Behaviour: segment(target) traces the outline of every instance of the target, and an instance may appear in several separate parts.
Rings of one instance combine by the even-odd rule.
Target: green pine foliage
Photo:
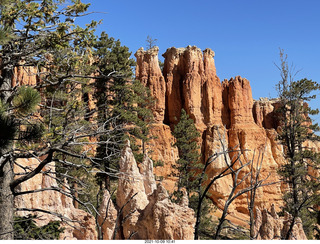
[[[1,153],[11,146],[13,140],[16,136],[18,130],[18,126],[16,121],[12,117],[7,115],[3,113],[1,113],[0,116],[0,131],[1,129],[0,138],[0,151]]]
[[[0,45],[3,45],[9,42],[13,36],[12,36],[13,34],[12,33],[7,27],[0,25]],[[0,15],[2,15],[2,13],[11,3],[11,1],[9,0],[0,0]]]
[[[208,198],[204,198],[204,199],[201,205],[200,225],[199,226],[199,236],[201,240],[210,240],[214,239],[214,234],[218,224],[217,220],[213,220],[213,214],[216,210],[216,206],[213,205],[212,200]],[[192,208],[195,212],[195,216],[197,215],[199,198],[197,194],[192,194],[189,201],[190,208]]]
[[[17,93],[14,97],[12,103],[15,110],[15,113],[21,116],[25,116],[35,111],[37,106],[39,105],[41,100],[40,93],[36,90],[34,88],[25,86],[22,86],[18,88],[18,92]]]
[[[174,146],[178,147],[179,154],[179,158],[176,162],[176,165],[173,166],[177,171],[171,175],[178,178],[177,185],[177,190],[174,191],[171,197],[173,201],[179,203],[182,197],[182,193],[181,189],[185,188],[187,192],[189,200],[189,207],[195,211],[195,217],[197,214],[198,208],[199,194],[202,193],[202,189],[204,186],[200,185],[199,181],[200,177],[206,177],[200,173],[202,173],[204,166],[201,162],[199,150],[200,150],[198,142],[200,135],[196,128],[193,120],[188,115],[184,109],[182,109],[179,122],[175,125],[173,133],[176,139]],[[205,197],[201,205],[201,211],[199,231],[199,235],[201,239],[212,239],[213,234],[217,225],[217,223],[213,220],[212,215],[215,209],[211,200],[207,197]]]
[[[38,124],[30,119],[30,115],[37,111],[37,107],[40,103],[41,99],[38,91],[31,87],[22,86],[18,90],[17,94],[13,98],[11,103],[5,103],[0,100],[0,128],[3,132],[0,137],[0,148],[4,150],[11,145],[14,140],[21,140],[30,142],[38,140],[42,136],[44,129],[43,124]],[[10,112],[14,110],[14,113]]]
[[[130,58],[131,54],[126,46],[122,46],[120,41],[108,36],[104,31],[94,46],[95,51],[93,56],[97,57],[95,65],[98,69],[99,75],[95,82],[95,99],[97,100],[98,116],[98,121],[111,121],[104,125],[107,130],[116,126],[121,129],[107,139],[115,143],[108,145],[103,144],[98,146],[97,153],[99,157],[104,158],[105,171],[109,173],[114,170],[118,170],[118,158],[120,150],[126,139],[130,139],[132,148],[137,158],[142,158],[140,152],[144,150],[143,145],[148,141],[150,124],[152,123],[153,117],[150,107],[152,103],[150,92],[138,81],[133,79],[133,74],[132,69],[136,62]],[[108,176],[105,183],[107,189],[110,185],[110,180]],[[101,141],[105,140],[103,134],[100,138]],[[143,141],[139,146],[139,142]]]
[[[64,229],[60,227],[60,221],[53,221],[49,223],[46,225],[39,227],[37,226],[35,220],[33,220],[37,217],[34,215],[27,215],[29,216],[20,217],[16,216],[14,222],[14,239],[17,240],[58,240],[61,233],[63,233]]]
[[[180,120],[174,128],[173,134],[176,139],[174,146],[178,147],[179,157],[174,167],[177,169],[177,174],[173,175],[178,177],[178,191],[179,193],[181,188],[185,188],[189,196],[192,192],[197,189],[197,184],[198,182],[196,178],[203,166],[201,163],[199,165],[200,157],[199,150],[199,146],[197,141],[200,136],[200,134],[197,130],[192,119],[188,115],[184,109],[182,109],[181,112]]]
[[[287,58],[281,50],[280,54],[281,62],[281,66],[277,68],[281,71],[281,80],[277,85],[281,106],[278,111],[282,118],[282,123],[280,127],[279,139],[284,147],[286,162],[278,171],[284,182],[288,184],[289,189],[284,196],[285,206],[284,210],[293,215],[295,220],[299,216],[302,220],[303,226],[306,233],[310,238],[313,234],[314,227],[317,223],[316,217],[318,210],[314,207],[320,204],[320,199],[318,195],[320,188],[320,178],[311,173],[317,171],[320,165],[320,154],[315,151],[311,148],[307,146],[306,142],[311,141],[320,141],[320,137],[315,133],[320,130],[318,125],[311,122],[313,122],[309,115],[314,115],[319,113],[318,109],[312,109],[305,103],[316,98],[316,92],[320,90],[320,84],[314,81],[308,79],[294,80],[292,74],[292,70],[288,69]],[[289,238],[289,233],[285,238]]]

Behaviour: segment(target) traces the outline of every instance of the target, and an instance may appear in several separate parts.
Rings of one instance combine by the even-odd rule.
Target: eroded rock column
[[[159,48],[156,46],[146,51],[141,48],[135,53],[136,61],[137,59],[136,74],[136,79],[140,80],[144,85],[150,89],[152,95],[155,99],[155,103],[152,109],[154,117],[156,123],[162,123],[164,119],[165,107],[165,98],[166,88],[165,81],[160,68],[159,63],[158,56]]]

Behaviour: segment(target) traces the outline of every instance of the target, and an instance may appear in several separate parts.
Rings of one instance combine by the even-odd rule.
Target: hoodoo
[[[282,204],[282,195],[285,190],[284,186],[280,184],[277,170],[284,161],[282,146],[276,141],[278,121],[275,112],[277,105],[277,100],[262,99],[258,101],[253,100],[250,82],[246,79],[239,76],[221,82],[217,76],[214,59],[215,53],[210,49],[201,50],[193,45],[185,48],[170,47],[163,55],[164,59],[164,66],[161,74],[157,56],[159,48],[155,47],[147,51],[140,49],[135,55],[137,59],[136,78],[141,80],[146,86],[150,88],[157,101],[154,110],[154,114],[158,114],[159,106],[164,117],[163,124],[159,118],[152,130],[157,131],[158,138],[151,141],[150,147],[152,150],[151,157],[155,159],[163,159],[164,169],[156,169],[154,174],[163,177],[167,190],[172,191],[174,184],[174,179],[170,178],[170,173],[177,153],[167,141],[175,142],[168,125],[172,130],[179,119],[182,108],[186,110],[189,116],[193,119],[198,130],[202,136],[199,142],[203,162],[211,155],[222,150],[218,134],[222,137],[225,148],[237,148],[246,152],[243,155],[245,161],[251,160],[259,153],[263,154],[264,158],[260,175],[261,179],[267,179],[265,183],[273,183],[258,190],[256,202],[258,208],[270,208],[273,202],[275,210],[279,211]],[[230,189],[231,178],[225,177],[212,186],[210,190],[212,199],[217,206],[221,207]],[[229,212],[234,215],[248,214],[246,195],[235,201]],[[206,171],[209,179],[222,170],[225,166],[222,158],[218,158]]]
[[[149,88],[155,101],[151,108],[155,119],[150,129],[151,138],[146,144],[147,153],[141,163],[136,162],[129,144],[124,147],[119,161],[120,169],[116,200],[117,206],[125,206],[121,213],[126,220],[120,229],[116,222],[119,218],[119,210],[110,200],[111,196],[109,192],[105,192],[97,221],[100,233],[106,239],[125,239],[129,238],[138,239],[192,239],[195,224],[194,211],[186,206],[186,201],[180,204],[172,203],[167,194],[173,191],[177,179],[172,176],[173,166],[179,157],[178,149],[174,147],[175,139],[172,132],[180,117],[182,107],[194,121],[197,129],[201,135],[199,143],[203,164],[209,156],[226,148],[231,148],[241,151],[244,162],[255,160],[254,155],[263,154],[263,159],[260,178],[265,180],[266,186],[259,188],[256,196],[257,218],[255,225],[255,232],[259,239],[277,238],[285,229],[289,215],[281,219],[275,214],[283,205],[282,196],[287,188],[281,182],[276,170],[284,163],[283,148],[277,141],[279,121],[276,112],[279,105],[277,100],[261,99],[257,101],[253,100],[249,81],[239,76],[221,82],[217,75],[214,59],[215,53],[210,49],[201,50],[193,45],[185,48],[169,48],[163,55],[165,59],[163,70],[159,67],[158,46],[147,50],[139,49],[135,55],[137,60],[136,78]],[[57,212],[76,223],[76,230],[65,224],[65,231],[60,237],[66,239],[98,239],[93,216],[75,207],[70,199],[58,192],[50,193],[40,192],[36,194],[17,197],[15,202],[16,208],[42,208]],[[211,201],[221,210],[231,189],[232,179],[230,175],[215,182],[209,190]],[[241,195],[229,208],[229,216],[240,223],[248,218],[247,195]],[[40,175],[20,185],[22,190],[35,190],[57,185],[56,181],[51,179],[49,175]],[[206,170],[208,182],[226,167],[223,157],[218,157]],[[36,77],[25,72],[33,72],[31,68],[27,70],[16,70],[17,74],[12,82],[29,85],[36,82]],[[306,238],[299,221],[294,229],[298,239]],[[38,163],[34,159],[22,159],[19,163],[31,168]],[[42,225],[58,218],[45,215],[43,220],[39,220],[37,224]],[[308,146],[319,149],[319,144],[310,142]],[[238,190],[245,187],[249,183],[245,181]],[[153,162],[162,163],[157,165],[153,169]],[[229,153],[228,158],[232,158],[233,154]],[[266,209],[272,209],[271,215]],[[54,167],[53,163],[46,167]],[[20,212],[20,216],[28,213]],[[248,169],[241,173],[247,173]]]

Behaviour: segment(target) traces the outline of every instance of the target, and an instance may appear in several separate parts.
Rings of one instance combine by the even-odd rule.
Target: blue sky
[[[202,49],[210,48],[216,52],[215,61],[218,75],[220,80],[229,79],[238,75],[247,78],[250,82],[254,99],[261,97],[276,97],[275,85],[279,79],[279,72],[273,63],[279,63],[279,48],[283,48],[288,55],[289,62],[294,64],[299,72],[297,79],[306,77],[320,82],[320,0],[314,0],[199,0],[195,1],[187,0],[103,0],[82,0],[87,3],[91,2],[90,11],[99,12],[92,14],[89,18],[98,20],[103,19],[103,23],[98,27],[97,32],[105,31],[110,35],[118,39],[134,53],[138,48],[146,46],[146,39],[148,35],[157,40],[157,45],[160,49],[159,57],[170,47],[185,47],[189,45],[195,45]],[[320,100],[320,93],[318,99],[317,105]]]

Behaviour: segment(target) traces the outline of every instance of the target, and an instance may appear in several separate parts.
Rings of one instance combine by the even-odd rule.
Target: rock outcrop
[[[193,45],[185,48],[170,48],[163,54],[164,60],[163,73],[159,72],[157,53],[157,48],[147,51],[140,50],[136,53],[137,61],[136,77],[149,87],[159,103],[155,108],[154,114],[158,114],[158,107],[161,107],[161,116],[164,108],[164,118],[160,116],[151,132],[156,134],[157,138],[150,146],[152,150],[151,158],[163,160],[164,166],[155,168],[156,177],[163,177],[166,189],[172,191],[175,184],[175,179],[170,177],[178,152],[172,145],[175,139],[170,131],[179,120],[182,107],[189,115],[194,121],[196,126],[201,135],[199,142],[203,163],[212,154],[223,150],[221,143],[223,140],[224,147],[237,149],[243,153],[242,161],[258,160],[258,155],[263,153],[263,161],[259,179],[267,179],[265,183],[279,182],[277,170],[284,161],[282,146],[277,142],[277,129],[279,125],[279,119],[276,112],[278,105],[277,100],[260,99],[254,102],[249,81],[239,76],[222,82],[217,76],[214,59],[215,53],[210,49],[201,50]],[[278,212],[282,204],[282,193],[287,189],[279,183],[275,183],[258,189],[256,203],[258,207],[262,209],[271,207],[271,203],[275,203],[275,208]],[[211,186],[210,192],[213,202],[221,209],[232,185],[232,178],[224,177]],[[240,214],[248,214],[246,196],[241,196],[230,207],[230,213],[235,215]],[[208,181],[226,167],[223,157],[219,157],[207,170]],[[247,173],[249,168],[243,169],[243,174]],[[236,153],[230,153],[230,159]],[[245,181],[241,187],[246,187]],[[165,87],[163,82],[164,77]]]
[[[170,128],[168,125],[157,123],[159,124],[153,124],[150,129],[150,133],[152,137],[148,142],[146,146],[148,152],[150,150],[150,155],[155,162],[154,173],[157,176],[162,179],[162,183],[168,191],[173,191],[176,182],[176,178],[171,175],[174,170],[172,167],[178,159],[179,157],[178,148],[171,146],[175,143],[175,139],[172,133]]]
[[[93,240],[97,239],[96,226],[94,217],[83,210],[75,208],[73,204],[72,198],[69,197],[54,189],[58,189],[58,183],[54,177],[55,167],[54,163],[51,163],[43,169],[42,173],[38,174],[27,181],[20,184],[17,190],[20,192],[31,191],[35,191],[37,192],[17,196],[15,199],[15,207],[21,209],[26,209],[23,211],[17,211],[17,215],[24,216],[31,214],[35,214],[39,217],[35,220],[38,226],[45,225],[54,220],[63,221],[61,225],[65,230],[60,237],[61,239],[70,240]],[[24,172],[35,168],[39,163],[37,159],[32,158],[30,159],[18,159],[15,168],[15,173],[26,173]],[[68,192],[68,186],[67,181],[63,181],[63,189]],[[46,211],[47,212],[39,211],[26,211],[28,210],[37,209]],[[50,211],[52,214],[45,213]]]
[[[156,186],[156,182],[154,178],[153,167],[153,161],[145,154],[142,162],[139,166],[140,173],[143,178],[144,187],[145,189],[145,193],[148,195],[152,193],[157,188]]]
[[[140,173],[135,159],[131,149],[129,141],[125,147],[122,152],[121,157],[119,164],[120,176],[118,183],[117,194],[117,205],[123,209],[121,213],[120,221],[122,221],[125,217],[126,221],[122,224],[123,229],[120,233],[120,239],[129,239],[134,230],[139,217],[139,211],[143,210],[147,206],[149,202],[145,190],[144,185],[144,181],[143,177]]]
[[[138,166],[128,143],[122,152],[120,163],[120,172],[121,176],[117,190],[117,204],[119,209],[123,208],[119,221],[123,221],[121,228],[119,228],[117,238],[122,239],[192,239],[194,230],[195,219],[193,210],[187,207],[172,203],[166,190],[161,183],[156,184],[153,174],[153,163],[151,159],[145,155],[143,162]]]
[[[280,240],[285,238],[287,233],[288,233],[290,222],[292,216],[286,212],[284,217],[279,217],[273,205],[272,204],[270,212],[266,208],[261,212],[258,208],[256,211],[256,217],[254,227],[254,235],[257,240]],[[294,225],[292,234],[289,240],[308,240],[304,232],[300,218],[298,218],[295,225]]]
[[[145,86],[149,87],[151,94],[155,100],[155,104],[153,108],[153,112],[155,121],[162,123],[164,119],[165,107],[165,100],[166,86],[165,81],[160,68],[159,65],[158,55],[159,49],[158,47],[154,47],[149,50],[144,51],[142,47],[137,51],[135,55],[137,62],[136,73],[137,79],[141,81]]]
[[[194,236],[194,223],[195,225],[194,211],[186,206],[184,205],[182,206],[172,203],[166,190],[161,183],[158,183],[157,188],[148,198],[149,199],[149,203],[146,207],[141,213],[137,225],[137,233],[134,239],[153,240],[192,240]]]
[[[279,103],[278,99],[277,99],[260,98],[258,101],[254,101],[253,108],[253,114],[255,122],[257,125],[266,129],[278,129],[276,128],[280,125],[279,123],[279,119],[276,112],[279,107]]]
[[[221,89],[222,89],[220,81],[216,74],[216,71],[213,58],[215,53],[211,50],[207,49],[202,53],[200,49],[194,46],[189,46],[186,48],[169,48],[163,55],[165,59],[163,71],[166,83],[166,100],[165,123],[172,125],[178,123],[180,116],[181,110],[183,107],[194,121],[199,130],[205,130],[208,126],[219,123],[221,124],[221,110],[222,106]]]
[[[112,240],[113,238],[114,232],[115,230],[118,213],[111,199],[111,196],[108,190],[105,190],[103,197],[103,199],[99,209],[98,224],[97,229],[98,227],[98,231],[103,238],[103,240]]]

